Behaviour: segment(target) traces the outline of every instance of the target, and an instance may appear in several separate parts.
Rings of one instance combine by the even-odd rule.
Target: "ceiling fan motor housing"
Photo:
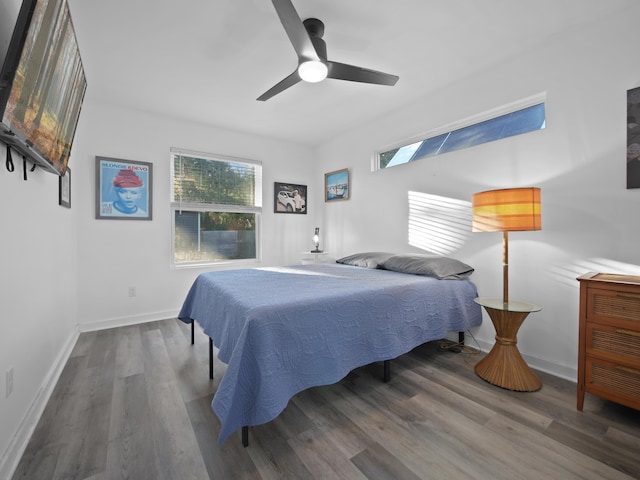
[[[322,38],[324,34],[324,26],[323,22],[318,19],[314,18],[307,18],[303,23],[308,33],[309,33],[310,39],[318,55],[322,60],[327,61],[327,55],[326,42]]]

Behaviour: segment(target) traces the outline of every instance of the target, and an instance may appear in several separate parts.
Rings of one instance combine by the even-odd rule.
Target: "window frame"
[[[395,166],[405,165],[413,162],[406,162],[390,167],[380,168],[380,156],[390,150],[397,149],[427,140],[490,120],[531,107],[541,104],[545,105],[545,125],[546,123],[546,104],[547,96],[545,91],[531,96],[465,118],[409,137],[402,140],[375,150],[372,156],[372,171],[386,170]],[[440,154],[419,158],[418,160],[425,158],[431,158]],[[541,129],[529,131],[525,133],[530,133]]]
[[[172,269],[225,266],[232,265],[255,265],[261,263],[262,257],[262,235],[261,231],[262,215],[262,162],[255,160],[189,150],[171,147],[170,152],[170,199],[171,235],[170,265]],[[256,254],[255,258],[239,259],[228,259],[217,261],[206,261],[176,262],[176,211],[201,212],[247,213],[255,215],[255,242]],[[207,160],[254,165],[257,169],[254,195],[255,197],[254,206],[231,205],[212,203],[184,202],[175,199],[175,194],[174,161],[177,155],[195,157]]]

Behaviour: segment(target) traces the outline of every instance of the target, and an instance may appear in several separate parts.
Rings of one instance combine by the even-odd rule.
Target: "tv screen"
[[[66,0],[24,0],[13,33],[0,76],[0,112],[2,116],[0,127],[0,139],[46,169],[60,175],[65,173],[87,84],[68,5]]]

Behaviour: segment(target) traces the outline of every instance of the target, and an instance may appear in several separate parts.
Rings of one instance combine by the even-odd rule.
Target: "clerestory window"
[[[511,107],[515,109],[507,113],[487,115],[481,121],[477,118],[469,122],[456,125],[452,128],[444,128],[434,132],[423,139],[377,153],[377,163],[379,170],[450,152],[509,137],[543,129],[545,128],[545,104],[543,100],[534,104],[524,107],[520,105]]]

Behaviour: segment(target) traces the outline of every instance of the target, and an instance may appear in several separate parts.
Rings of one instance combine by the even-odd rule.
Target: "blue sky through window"
[[[477,123],[404,146],[400,147],[386,165],[381,164],[379,168],[386,168],[445,153],[466,148],[485,143],[545,128],[545,103],[541,103]],[[385,153],[390,154],[393,150],[381,153],[379,157],[383,157]]]

